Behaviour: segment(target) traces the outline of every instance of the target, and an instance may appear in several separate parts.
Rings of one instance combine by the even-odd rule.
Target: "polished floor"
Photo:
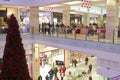
[[[65,76],[63,80],[89,80],[89,76],[92,76],[92,80],[105,80],[104,77],[103,77],[98,74],[97,73],[97,61],[96,57],[89,57],[89,61],[88,65],[85,65],[85,64],[84,60],[76,65],[78,66],[76,67],[72,66],[72,65],[68,68],[67,68]],[[45,80],[45,76],[49,74],[48,73],[51,68],[49,65],[45,65],[44,67],[40,67],[40,73],[43,79],[44,80]],[[92,64],[93,68],[91,73],[89,75],[87,72],[88,72],[88,68],[89,64]],[[61,80],[60,74],[58,71],[58,75],[57,73],[59,80]],[[86,76],[85,74],[83,77],[82,73],[83,71],[86,72]],[[82,75],[80,76],[78,78],[78,75]],[[71,75],[68,73],[71,72]],[[54,80],[54,78],[52,79]]]

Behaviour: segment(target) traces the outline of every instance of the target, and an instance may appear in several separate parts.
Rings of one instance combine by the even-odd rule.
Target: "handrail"
[[[79,29],[75,29],[75,31],[74,31],[71,29],[65,28],[61,29],[61,27],[59,28],[57,28],[53,30],[54,29],[50,28],[50,32],[47,34],[46,35],[47,31],[45,33],[45,30],[39,33],[41,35],[53,37],[57,37],[68,38],[82,40],[93,41],[97,42],[101,42],[115,44],[120,44],[120,30],[113,30],[112,36],[113,34],[113,39],[109,40],[105,40],[107,39],[105,37],[106,33],[105,29],[98,29],[98,30],[93,32],[93,30],[85,29],[86,28]],[[31,28],[32,34],[34,34],[34,28]],[[24,34],[22,30],[21,32],[22,36]]]
[[[54,31],[49,33],[50,34],[45,34],[46,32],[41,33],[45,36],[57,37],[68,38],[77,39],[91,41],[102,42],[114,44],[120,44],[120,38],[119,40],[120,36],[120,33],[119,31],[120,31],[120,30],[114,30],[113,31],[112,36],[113,34],[113,38],[110,40],[105,39],[106,34],[106,30],[104,28],[102,29],[98,29],[95,31],[96,30],[85,29],[87,28],[83,28],[79,29],[81,28],[77,29],[78,28],[74,29],[76,30],[67,28],[61,29],[61,27],[56,27],[58,28],[54,29]],[[115,36],[116,34],[114,33],[119,33],[119,34],[117,34],[118,36],[119,35],[118,37],[117,35],[116,39]],[[51,29],[50,31],[52,31]],[[61,31],[62,30],[64,31]]]
[[[115,80],[117,79],[115,78],[120,79],[120,75],[117,76],[110,79],[115,79]]]

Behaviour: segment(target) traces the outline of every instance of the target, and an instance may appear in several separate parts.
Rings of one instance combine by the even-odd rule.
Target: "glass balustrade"
[[[113,30],[112,33],[112,38],[110,39],[106,39],[107,34],[106,36],[106,30],[104,28],[102,29],[103,28],[95,30],[82,28],[80,29],[76,29],[62,28],[64,29],[60,28],[57,28],[53,30],[51,27],[50,31],[45,30],[47,31],[43,32],[41,32],[40,35],[48,36],[55,37],[68,38],[72,39],[85,40],[90,41],[101,42],[115,44],[120,44],[120,30]]]
[[[54,37],[67,38],[71,39],[84,40],[98,42],[108,43],[115,44],[120,44],[120,30],[113,30],[111,36],[112,34],[112,38],[110,39],[106,39],[107,34],[106,36],[106,30],[104,28],[102,29],[103,28],[95,30],[83,28],[75,28],[77,29],[66,28],[62,27],[64,28],[58,27],[56,28],[52,28],[45,30],[39,30],[41,31],[37,34],[44,36]],[[21,36],[22,35],[24,36],[25,34],[29,35],[30,34],[34,34],[34,27],[33,27],[30,33],[25,33],[21,32]],[[2,33],[0,35],[3,36],[7,35]],[[2,38],[4,37],[0,37],[0,40],[4,39]]]

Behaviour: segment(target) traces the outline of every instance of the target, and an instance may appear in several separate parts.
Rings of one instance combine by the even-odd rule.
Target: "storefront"
[[[17,20],[18,18],[18,9],[17,8],[9,7],[10,8],[6,7],[0,7],[0,27],[4,27],[3,26],[7,28],[7,24],[6,21],[7,23],[7,18],[12,14],[14,14]]]
[[[64,65],[64,50],[63,49],[53,48],[53,47],[49,47],[45,49],[45,51],[44,52],[40,52],[39,55],[40,56],[40,64],[42,67],[44,67],[46,63],[47,65],[50,65],[51,67],[55,67],[55,66],[59,67],[60,66]],[[61,64],[58,63],[61,62]],[[49,48],[49,49],[48,48]],[[47,50],[48,49],[48,50]]]
[[[30,13],[28,8],[26,7],[24,8],[20,8],[20,30],[23,32],[29,32],[30,30],[30,18],[29,20]],[[39,23],[40,25],[38,26],[42,27],[42,23],[52,23],[52,12],[40,11],[39,14]]]

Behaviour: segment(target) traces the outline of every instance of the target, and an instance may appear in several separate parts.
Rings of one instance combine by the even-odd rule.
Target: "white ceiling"
[[[54,1],[52,0],[53,2],[48,2],[51,1],[51,0],[44,0],[46,2],[46,4],[44,3],[43,4],[39,4],[40,7],[52,6],[51,7],[54,7],[54,9],[56,9],[57,11],[60,11],[66,8],[65,7],[73,7],[73,6],[76,6],[76,8],[81,7],[81,5],[83,4],[82,0],[54,0]],[[89,0],[92,4],[91,6],[94,6],[94,7],[99,7],[99,8],[102,8],[105,9],[107,7],[105,5],[106,4],[106,0]],[[12,6],[11,5],[0,5],[0,7],[18,7],[21,8],[25,6],[15,6],[15,5],[12,5]],[[38,1],[38,2],[42,0],[35,0],[33,1],[33,0],[27,0],[27,1],[30,1],[29,3],[34,3],[34,2]],[[57,1],[55,2],[55,1]],[[12,0],[11,0],[12,1]],[[47,2],[46,1],[47,1]],[[38,5],[38,4],[37,5]]]

